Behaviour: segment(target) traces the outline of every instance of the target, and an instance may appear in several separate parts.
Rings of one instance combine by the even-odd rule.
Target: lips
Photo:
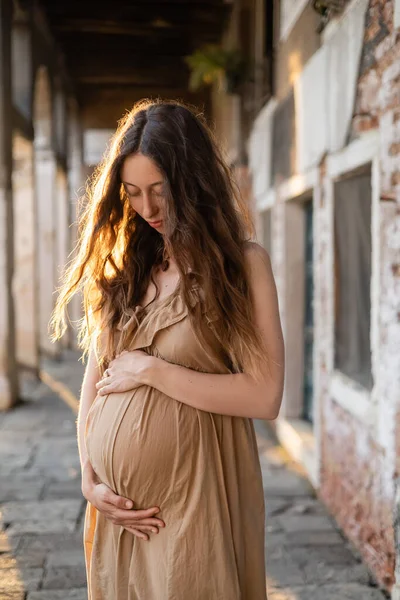
[[[149,224],[153,227],[158,227],[162,224],[162,220],[157,220],[159,221],[154,221],[152,222],[148,221],[148,225]]]

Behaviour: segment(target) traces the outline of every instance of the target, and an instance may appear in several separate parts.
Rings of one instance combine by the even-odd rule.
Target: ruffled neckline
[[[172,308],[176,309],[173,312],[179,307],[181,313],[185,308],[180,284],[179,282],[175,289],[169,294],[160,298],[160,297],[154,299],[144,306],[138,304],[125,310],[117,326],[117,329],[123,332],[130,330],[129,329],[135,321],[139,329],[142,326],[143,322],[148,320],[149,316],[155,311],[157,310],[157,315],[160,314],[161,308],[166,307],[171,303]],[[192,295],[194,304],[198,301],[199,297],[198,291],[201,287],[197,284],[193,284],[189,290]],[[143,319],[138,318],[143,314]]]
[[[134,310],[139,312],[143,312],[147,311],[147,309],[158,305],[163,303],[174,297],[176,294],[180,293],[180,283],[178,283],[174,290],[169,294],[165,296],[155,298],[145,305],[143,306],[139,304],[138,304],[134,306]]]
[[[180,287],[167,296],[156,300],[143,307],[139,305],[126,310],[117,327],[120,329],[122,337],[119,339],[120,348],[126,349],[130,351],[146,348],[152,345],[155,335],[160,331],[184,319],[188,316],[189,312],[188,306],[184,300]],[[200,301],[199,286],[194,286],[190,287],[191,303],[193,305]],[[132,339],[129,331],[136,323]]]

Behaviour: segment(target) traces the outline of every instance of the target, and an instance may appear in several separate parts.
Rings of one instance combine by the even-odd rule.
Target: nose
[[[143,200],[142,215],[145,220],[150,220],[157,216],[159,209],[154,199],[147,192],[143,194]]]

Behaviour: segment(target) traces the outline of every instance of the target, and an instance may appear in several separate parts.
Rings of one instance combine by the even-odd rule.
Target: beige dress
[[[251,419],[225,416],[194,409],[148,386],[142,386],[135,390],[95,397],[87,418],[85,439],[89,458],[100,479],[118,494],[133,500],[135,508],[161,507],[159,515],[167,525],[147,541],[139,539],[122,527],[114,525],[88,502],[85,516],[84,543],[89,593],[89,600],[263,600],[267,599],[264,560],[264,498],[260,467],[253,425]],[[140,322],[128,350],[143,349],[168,361],[204,372],[226,374],[231,373],[222,358],[223,354],[215,336],[210,336],[210,345],[201,344],[191,325],[188,311],[180,291],[176,290],[171,296],[134,310]],[[198,288],[194,287],[192,293],[195,302],[200,299]]]

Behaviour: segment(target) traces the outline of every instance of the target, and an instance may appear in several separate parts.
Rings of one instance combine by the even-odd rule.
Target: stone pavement
[[[87,598],[82,543],[82,530],[85,502],[81,495],[79,464],[76,442],[75,416],[71,407],[75,407],[84,369],[74,352],[66,352],[62,362],[45,361],[43,380],[53,387],[26,378],[23,391],[24,402],[8,413],[0,413],[0,494],[2,531],[0,535],[0,600],[83,600]],[[264,423],[256,421],[256,425],[266,496],[266,540],[268,600],[383,600],[386,596],[375,587],[368,571],[338,530],[299,469],[288,458]]]

